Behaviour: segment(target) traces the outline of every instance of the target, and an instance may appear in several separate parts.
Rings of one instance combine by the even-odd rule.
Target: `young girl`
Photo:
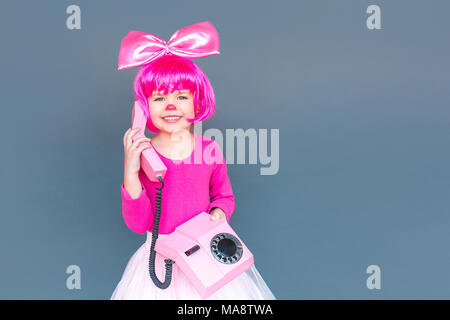
[[[147,240],[130,258],[123,275],[112,295],[111,299],[202,299],[175,262],[172,267],[172,279],[168,288],[160,289],[152,281],[149,275],[149,258],[152,236],[153,210],[155,202],[155,188],[161,187],[161,182],[151,182],[140,167],[140,156],[143,150],[153,147],[167,168],[164,180],[164,189],[159,230],[160,238],[172,233],[176,227],[203,211],[211,214],[211,219],[224,219],[228,222],[235,209],[235,201],[222,152],[216,142],[191,132],[191,125],[207,119],[214,113],[215,105],[214,92],[208,79],[201,69],[188,58],[198,58],[219,53],[219,41],[216,29],[208,22],[203,22],[178,30],[167,43],[156,36],[134,31],[130,32],[123,40],[119,57],[119,70],[130,67],[143,66],[136,76],[134,88],[136,100],[140,102],[147,119],[146,127],[151,131],[157,133],[153,138],[140,138],[133,142],[133,136],[140,128],[128,129],[123,136],[124,152],[124,182],[121,187],[123,219],[130,229],[138,233],[147,234]],[[276,299],[254,265],[252,267],[207,298],[209,299]],[[158,279],[165,279],[164,258],[156,253],[155,269]],[[214,161],[205,161],[205,155],[213,154]]]

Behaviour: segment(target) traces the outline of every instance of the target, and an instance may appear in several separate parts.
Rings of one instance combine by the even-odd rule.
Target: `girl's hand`
[[[211,221],[215,221],[220,218],[226,220],[226,216],[223,210],[217,207],[215,207],[210,211],[211,217]]]
[[[139,138],[133,142],[133,136],[138,132],[140,128],[129,128],[125,133],[123,137],[124,151],[125,156],[124,159],[124,175],[127,176],[138,175],[140,167],[140,156],[142,151],[148,148],[152,147],[150,143],[151,139],[146,137]]]

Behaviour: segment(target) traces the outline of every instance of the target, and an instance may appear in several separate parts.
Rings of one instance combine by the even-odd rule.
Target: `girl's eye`
[[[159,99],[164,99],[161,97],[159,98],[157,98],[153,101],[162,101]]]
[[[187,98],[189,97],[183,96],[179,96],[179,98],[189,99]]]

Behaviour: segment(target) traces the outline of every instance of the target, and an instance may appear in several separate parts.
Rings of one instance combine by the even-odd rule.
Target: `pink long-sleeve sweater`
[[[228,177],[226,163],[219,145],[213,140],[194,133],[194,149],[190,156],[182,160],[173,160],[165,157],[155,150],[167,168],[164,180],[164,187],[162,195],[161,217],[159,227],[159,234],[168,234],[174,231],[176,227],[203,211],[209,213],[212,208],[217,207],[224,211],[228,222],[235,209],[235,201],[230,181]],[[138,198],[132,199],[122,183],[121,187],[122,201],[122,212],[125,223],[131,230],[142,234],[151,229],[153,221],[155,197],[157,190],[154,188],[162,186],[160,182],[151,182],[141,169],[138,174],[142,186],[142,190]]]

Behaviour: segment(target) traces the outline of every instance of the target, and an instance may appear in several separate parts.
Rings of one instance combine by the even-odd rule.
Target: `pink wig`
[[[206,120],[214,114],[215,108],[215,98],[213,89],[208,79],[204,73],[194,62],[189,59],[173,55],[165,55],[142,67],[137,74],[135,79],[134,86],[135,99],[139,101],[147,118],[147,129],[156,133],[160,131],[154,125],[150,117],[148,99],[154,91],[165,94],[170,90],[171,93],[176,90],[182,90],[187,89],[193,94],[194,104],[195,118],[188,118],[187,121],[191,123],[195,123]]]

